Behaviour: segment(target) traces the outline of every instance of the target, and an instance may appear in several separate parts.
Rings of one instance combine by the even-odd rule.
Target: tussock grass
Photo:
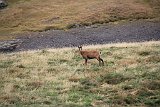
[[[0,11],[0,25],[1,39],[8,39],[4,37],[14,33],[19,33],[33,31],[44,31],[52,29],[67,29],[80,26],[86,26],[99,23],[101,24],[104,23],[113,22],[123,20],[145,19],[157,17],[158,13],[153,10],[158,10],[153,8],[154,6],[155,5],[150,6],[149,3],[151,2],[147,2],[143,0],[138,1],[136,0],[75,0],[65,0],[67,1],[61,0],[46,0],[48,1],[40,0],[7,0],[9,1],[9,5],[7,8]]]
[[[128,43],[117,44],[89,46],[83,47],[86,49],[96,49],[101,51],[105,64],[103,67],[98,66],[98,61],[94,60],[89,60],[89,64],[87,66],[83,65],[84,61],[81,57],[78,52],[77,53],[78,48],[50,49],[41,50],[35,51],[31,51],[11,53],[0,53],[0,73],[1,71],[0,80],[0,106],[70,106],[128,106],[159,106],[160,104],[160,61],[160,42],[156,42],[151,42],[138,43],[134,43],[126,44]]]

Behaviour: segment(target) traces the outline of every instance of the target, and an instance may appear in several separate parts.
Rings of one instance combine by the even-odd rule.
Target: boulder
[[[6,41],[0,42],[0,52],[12,51],[16,49],[22,42],[21,40],[8,40],[10,41]]]
[[[6,0],[0,0],[0,9],[4,8],[8,6],[8,2],[7,4]]]

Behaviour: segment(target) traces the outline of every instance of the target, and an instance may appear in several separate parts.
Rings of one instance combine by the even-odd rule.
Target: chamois
[[[100,52],[95,50],[82,50],[82,46],[78,46],[79,50],[80,53],[85,60],[85,64],[87,65],[87,60],[90,59],[97,59],[99,62],[100,67],[101,65],[101,61],[103,66],[104,64],[104,62],[102,58],[100,58]]]

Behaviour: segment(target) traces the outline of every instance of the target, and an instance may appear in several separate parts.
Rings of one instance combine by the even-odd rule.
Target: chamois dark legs
[[[87,65],[87,59],[85,59],[85,65]]]
[[[103,59],[100,58],[101,63],[102,61],[102,66],[104,66],[104,62]]]
[[[98,58],[96,58],[99,62],[99,66],[101,66],[101,62],[103,67],[104,65],[104,63],[103,58],[102,60],[99,56]]]

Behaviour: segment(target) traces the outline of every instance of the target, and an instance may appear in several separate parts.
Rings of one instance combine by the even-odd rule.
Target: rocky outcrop
[[[0,42],[0,52],[6,52],[15,50],[22,42],[23,41],[16,39],[18,40],[12,40]]]
[[[2,9],[8,6],[8,2],[7,4],[6,0],[0,0],[0,9]]]

